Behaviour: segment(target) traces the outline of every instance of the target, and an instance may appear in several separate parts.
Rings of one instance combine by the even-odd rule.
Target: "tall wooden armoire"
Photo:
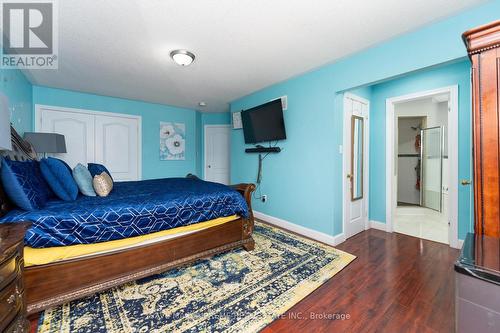
[[[465,32],[463,36],[472,64],[472,103],[473,135],[474,203],[475,233],[499,237],[500,233],[500,93],[500,20]]]

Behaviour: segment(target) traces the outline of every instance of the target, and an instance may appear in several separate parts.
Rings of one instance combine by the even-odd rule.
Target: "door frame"
[[[98,111],[87,109],[64,107],[47,105],[39,104],[35,104],[35,113],[34,130],[39,131],[41,127],[42,119],[42,109],[47,110],[51,110],[60,112],[73,113],[83,114],[90,115],[99,115],[111,117],[124,118],[134,119],[138,121],[138,143],[137,141],[138,149],[138,159],[137,163],[138,169],[138,180],[142,180],[142,116],[117,113],[112,112]]]
[[[229,124],[212,124],[208,125],[204,125],[203,134],[203,168],[202,166],[203,174],[203,179],[206,180],[207,153],[207,133],[206,129],[209,128],[215,128],[219,127],[228,128],[229,130],[229,135],[231,132],[231,125]],[[228,178],[229,184],[231,180],[230,175],[231,164],[230,153],[230,149],[231,141],[229,137],[228,165]]]
[[[450,168],[448,199],[448,219],[450,224],[449,233],[449,246],[455,248],[459,248],[458,235],[458,134],[458,85],[453,85],[394,97],[386,99],[386,232],[393,232],[393,218],[397,203],[397,185],[395,173],[395,159],[394,155],[395,131],[395,103],[406,102],[445,93],[449,93],[450,98],[448,116],[448,156]]]
[[[347,237],[346,227],[348,222],[347,219],[348,217],[347,210],[351,201],[351,196],[346,179],[349,172],[348,167],[351,157],[352,156],[347,156],[348,148],[347,148],[351,143],[351,119],[346,116],[346,99],[351,99],[367,105],[367,116],[364,121],[365,132],[364,133],[364,148],[363,175],[363,192],[365,203],[365,210],[366,218],[364,230],[368,230],[370,225],[368,211],[369,213],[369,177],[370,161],[369,157],[370,131],[370,101],[352,93],[347,92],[343,94],[343,136],[343,141],[342,156],[343,154],[342,171],[343,207],[342,214],[344,239],[348,238]]]

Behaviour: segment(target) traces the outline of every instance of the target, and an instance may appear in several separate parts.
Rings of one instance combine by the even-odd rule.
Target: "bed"
[[[19,210],[11,205],[0,183],[0,222],[13,222],[28,221],[32,224],[25,237],[25,268],[24,272],[28,314],[34,314],[44,309],[76,299],[134,280],[162,272],[171,268],[238,247],[250,250],[254,248],[251,196],[255,188],[254,184],[240,184],[229,187],[219,184],[202,181],[192,175],[188,177],[117,183],[112,193],[106,198],[80,196],[74,202],[51,201],[42,209],[28,212]],[[36,159],[36,155],[31,146],[12,129],[12,151],[1,153],[14,160]]]

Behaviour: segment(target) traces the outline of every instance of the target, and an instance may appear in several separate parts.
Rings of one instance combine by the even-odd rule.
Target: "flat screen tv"
[[[281,99],[275,100],[247,110],[241,112],[241,117],[243,126],[244,138],[246,144],[252,144],[260,142],[284,140],[286,136]]]

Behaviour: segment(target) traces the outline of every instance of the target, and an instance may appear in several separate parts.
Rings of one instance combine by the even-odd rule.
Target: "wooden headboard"
[[[15,130],[11,125],[11,133],[12,151],[0,150],[0,156],[4,158],[8,158],[12,160],[18,161],[35,160],[37,159],[37,155],[31,144],[23,139]],[[0,216],[4,215],[14,207],[9,201],[6,195],[0,180]]]

